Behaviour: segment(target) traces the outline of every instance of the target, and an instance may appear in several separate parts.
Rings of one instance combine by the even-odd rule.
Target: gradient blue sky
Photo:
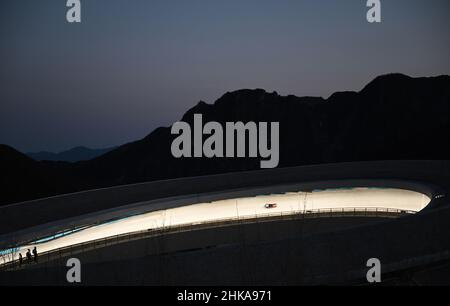
[[[65,0],[2,0],[0,6],[0,141],[22,151],[61,150],[76,146],[105,147],[143,138],[156,127],[177,121],[186,110],[201,100],[211,103],[226,92],[243,88],[262,88],[282,94],[328,96],[335,91],[360,89],[377,75],[393,72],[400,72],[414,76],[432,76],[450,73],[450,0],[382,0],[382,24],[367,24],[365,0],[226,0],[157,0],[82,0],[82,24],[67,24]]]

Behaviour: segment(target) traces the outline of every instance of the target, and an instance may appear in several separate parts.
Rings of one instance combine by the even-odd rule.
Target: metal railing
[[[67,256],[97,249],[121,243],[152,237],[183,232],[236,225],[243,223],[247,224],[263,222],[268,222],[287,219],[292,220],[318,218],[360,217],[375,217],[394,218],[405,215],[415,214],[415,211],[384,208],[330,208],[330,209],[304,210],[298,210],[261,214],[249,215],[227,218],[223,218],[199,222],[174,225],[169,225],[157,228],[125,233],[88,241],[63,247],[45,252],[39,254],[39,261],[47,262]],[[6,254],[0,257],[0,270],[16,269],[31,266],[26,264],[20,265],[18,259],[6,261],[10,255],[10,257],[15,255]],[[17,246],[9,249],[18,248]]]

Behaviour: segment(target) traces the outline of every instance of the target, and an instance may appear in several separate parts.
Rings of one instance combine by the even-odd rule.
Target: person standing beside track
[[[32,258],[31,252],[30,249],[28,249],[26,254],[27,260],[27,262],[31,262]]]
[[[34,260],[37,264],[38,258],[38,254],[36,246],[35,246],[32,252],[33,252],[34,258]]]

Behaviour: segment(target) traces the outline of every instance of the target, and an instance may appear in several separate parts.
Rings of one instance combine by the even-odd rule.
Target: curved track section
[[[291,192],[282,194],[260,195],[253,197],[247,197],[214,201],[163,209],[145,213],[134,215],[129,211],[123,211],[122,216],[99,224],[92,223],[77,229],[73,229],[60,233],[54,233],[49,236],[40,238],[28,245],[17,245],[12,248],[0,251],[2,265],[18,259],[20,252],[24,257],[27,250],[36,247],[39,253],[51,252],[66,247],[103,239],[110,237],[145,231],[175,227],[203,225],[235,220],[244,220],[271,218],[280,215],[292,215],[319,212],[341,213],[352,211],[357,212],[366,211],[390,213],[416,213],[422,210],[430,203],[431,199],[424,194],[413,191],[389,188],[345,188],[325,190],[317,190],[309,192]]]

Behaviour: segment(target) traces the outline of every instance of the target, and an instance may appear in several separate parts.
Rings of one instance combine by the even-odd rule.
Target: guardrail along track
[[[286,220],[294,220],[320,218],[362,217],[397,218],[402,216],[415,214],[417,212],[397,209],[375,208],[344,208],[340,209],[335,208],[331,209],[324,209],[305,211],[294,211],[275,213],[270,213],[262,215],[218,219],[197,223],[164,226],[159,228],[151,229],[111,236],[95,240],[88,241],[60,248],[39,254],[39,262],[46,262],[55,260],[69,256],[121,243],[164,235],[212,228],[231,226],[243,223],[249,224],[253,223]],[[12,270],[25,268],[33,265],[27,263],[24,257],[24,264],[20,266],[18,260],[6,262],[10,258],[11,254],[1,256],[5,259],[0,258],[0,270]],[[9,248],[12,249],[17,248],[17,246]]]

